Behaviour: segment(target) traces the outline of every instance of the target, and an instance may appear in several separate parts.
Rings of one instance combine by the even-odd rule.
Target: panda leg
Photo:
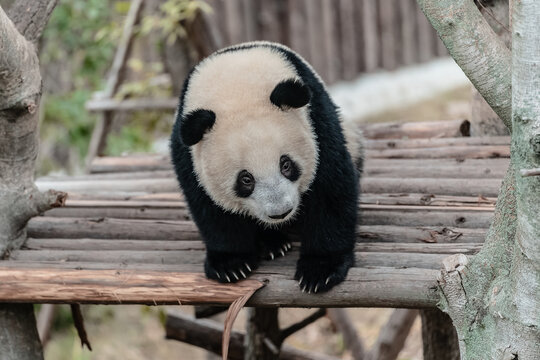
[[[345,280],[349,269],[354,265],[354,252],[356,221],[357,217],[356,210],[356,204],[354,200],[347,204],[346,197],[341,204],[333,209],[328,207],[322,212],[320,206],[310,206],[311,211],[307,211],[301,233],[302,244],[295,274],[295,279],[299,281],[299,286],[302,291],[310,293],[325,292]]]
[[[206,246],[205,273],[207,277],[224,283],[235,282],[247,278],[258,266],[259,262],[258,245],[256,241],[256,236],[257,227],[255,223],[248,219],[223,212],[215,207],[207,207],[205,215],[197,218],[199,227]]]
[[[288,237],[283,233],[277,230],[271,229],[260,229],[257,233],[257,239],[260,244],[260,254],[263,259],[269,260],[273,260],[276,258],[284,256],[288,251],[292,249],[292,244]]]

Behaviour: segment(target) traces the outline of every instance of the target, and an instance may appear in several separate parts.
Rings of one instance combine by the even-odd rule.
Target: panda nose
[[[284,213],[280,215],[270,215],[268,216],[272,219],[284,219],[292,210],[292,208],[290,209]]]

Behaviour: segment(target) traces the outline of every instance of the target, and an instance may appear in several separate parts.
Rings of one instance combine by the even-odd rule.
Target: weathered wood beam
[[[28,233],[31,238],[60,238],[69,239],[80,238],[142,240],[199,240],[200,236],[194,223],[190,221],[137,220],[106,218],[67,218],[40,217],[30,220],[28,227]],[[481,243],[485,237],[487,228],[477,228],[446,226],[429,226],[422,224],[418,226],[377,225],[362,225],[357,231],[358,240],[363,241],[391,242],[450,243]]]
[[[301,292],[296,281],[292,279],[293,267],[270,267],[266,273],[263,267],[249,279],[235,284],[220,284],[205,278],[200,265],[194,267],[186,265],[165,266],[160,264],[152,266],[132,266],[119,264],[75,263],[70,264],[58,263],[39,268],[39,260],[28,263],[15,261],[4,261],[0,267],[0,302],[70,303],[121,304],[208,304],[219,305],[228,304],[248,290],[264,282],[266,286],[258,291],[248,302],[247,306],[328,307],[406,307],[431,308],[435,306],[438,298],[436,286],[437,270],[376,268],[370,269],[354,268],[350,270],[347,280],[328,293],[314,295]],[[89,270],[93,267],[102,269]],[[160,271],[148,270],[152,268]]]
[[[469,136],[470,123],[466,120],[450,120],[446,121],[430,121],[399,123],[387,123],[367,124],[362,126],[365,137],[369,139],[390,139],[413,138],[455,137]]]
[[[371,178],[362,178],[361,187],[363,192],[372,193],[416,193],[467,196],[497,196],[501,183],[501,179],[486,179],[479,181],[475,178],[468,179],[442,178],[412,178],[408,179],[392,177],[383,177]],[[74,181],[38,181],[37,185],[40,190],[47,190],[54,187],[64,192],[89,193],[112,192],[131,192],[148,193],[171,192],[179,191],[177,179],[171,178],[163,178],[161,179],[121,179]]]

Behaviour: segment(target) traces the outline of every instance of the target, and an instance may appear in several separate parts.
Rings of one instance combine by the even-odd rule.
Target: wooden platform
[[[224,304],[232,301],[261,283],[266,285],[256,293],[247,304],[260,306],[359,307],[434,307],[437,301],[436,277],[443,258],[454,253],[474,254],[480,249],[492,216],[499,186],[509,161],[509,138],[462,138],[402,140],[369,140],[362,188],[361,213],[356,250],[356,264],[343,284],[326,294],[303,294],[293,279],[295,262],[298,256],[298,243],[286,257],[263,263],[250,279],[235,285],[224,285],[205,279],[203,273],[204,248],[180,193],[167,156],[156,155],[98,158],[93,162],[90,175],[60,178],[46,177],[36,182],[42,190],[51,188],[67,191],[69,196],[65,207],[52,210],[30,222],[28,228],[29,239],[23,249],[12,252],[7,259],[0,261],[0,302],[67,303]]]

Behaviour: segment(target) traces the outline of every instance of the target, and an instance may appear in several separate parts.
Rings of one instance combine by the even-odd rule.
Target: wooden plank
[[[399,139],[422,138],[430,138],[453,137],[469,136],[470,124],[467,120],[456,119],[458,120],[434,121],[429,121],[402,123],[376,123],[362,126],[365,137],[371,139]]]
[[[361,205],[359,223],[366,225],[402,225],[419,226],[423,225],[430,226],[453,226],[479,228],[488,227],[493,215],[493,207],[455,207],[451,206],[434,208],[429,206],[417,206],[371,205]],[[140,207],[136,206],[132,207],[127,206],[117,207],[88,207],[56,208],[47,212],[47,216],[67,218],[90,218],[99,219],[105,217],[119,219],[146,219],[179,221],[192,219],[185,204],[181,202],[181,206],[154,207],[150,206]]]
[[[0,301],[8,302],[58,303],[135,304],[147,304],[151,305],[166,304],[228,304],[262,281],[267,285],[255,294],[246,305],[251,306],[328,307],[372,307],[409,307],[430,308],[435,306],[438,300],[436,277],[439,270],[413,269],[351,269],[347,280],[329,292],[315,295],[301,292],[296,281],[292,280],[292,274],[273,273],[259,274],[236,284],[220,284],[206,279],[201,273],[169,272],[118,268],[110,270],[77,270],[65,268],[17,268],[16,261],[2,261],[0,265]]]
[[[305,58],[309,62],[311,62],[311,55],[309,45],[309,37],[310,35],[307,26],[307,17],[305,5],[305,1],[299,0],[287,0],[288,38],[291,49],[295,51]]]
[[[379,0],[379,18],[381,42],[381,64],[384,69],[388,70],[392,70],[397,67],[396,54],[396,48],[398,44],[395,38],[396,29],[394,28],[399,24],[396,24],[395,7],[395,2],[392,0]]]
[[[430,158],[476,158],[480,159],[491,158],[510,157],[510,145],[493,145],[489,146],[485,145],[469,145],[467,146],[453,146],[445,147],[423,148],[399,149],[369,150],[366,151],[366,156],[371,159],[378,158],[393,158],[397,159],[404,158],[417,158],[421,159]]]
[[[417,38],[419,49],[419,57],[418,59],[421,63],[429,60],[435,56],[435,49],[433,48],[432,35],[434,30],[424,14],[418,6],[416,12],[417,28],[417,32],[418,38]]]
[[[196,240],[201,238],[194,222],[180,221],[118,219],[104,218],[93,219],[85,218],[65,218],[37,217],[30,221],[28,227],[28,236],[35,238],[69,238],[119,239],[136,240]],[[483,242],[487,228],[471,228],[463,226],[457,227],[446,225],[439,226],[422,224],[418,226],[378,225],[361,225],[357,230],[357,236],[359,241],[398,242],[424,242],[428,243],[437,242]]]
[[[9,258],[13,261],[43,261],[66,262],[92,262],[130,264],[162,264],[166,265],[185,264],[199,265],[202,270],[206,254],[205,249],[184,251],[180,250],[104,250],[27,250],[19,249],[11,252]],[[355,251],[356,265],[361,268],[374,267],[411,268],[440,269],[443,259],[453,253],[431,253],[399,252]],[[290,267],[292,273],[299,255],[297,250],[289,252],[285,257],[281,257],[272,261],[272,266]],[[471,246],[462,244],[454,249],[466,249]],[[476,253],[477,249],[465,251],[470,254]]]
[[[323,80],[327,80],[327,75],[325,71],[327,70],[325,54],[321,49],[321,40],[324,36],[321,25],[322,21],[321,2],[323,0],[304,0],[304,3],[307,17],[308,41],[310,57],[309,55],[311,64],[317,73],[321,76]]]
[[[339,0],[339,24],[338,22],[341,42],[340,51],[341,65],[341,78],[345,80],[352,80],[357,77],[358,69],[358,60],[357,56],[358,54],[356,37],[360,35],[356,33],[355,24],[355,7],[354,0]]]
[[[363,49],[365,72],[372,72],[378,68],[379,58],[379,45],[378,38],[377,15],[377,0],[362,0],[362,22],[363,28],[362,30],[364,49]]]
[[[269,1],[263,0],[258,2],[259,10],[258,17],[260,38],[265,40],[282,43],[284,42],[285,34],[283,25],[281,21],[284,17],[285,13],[284,5],[282,1]]]
[[[155,240],[151,241],[139,240],[95,239],[40,239],[30,238],[25,243],[21,250],[28,251],[50,250],[69,251],[73,250],[78,251],[182,251],[186,252],[195,251],[204,251],[205,247],[202,241],[198,240]],[[391,243],[369,242],[358,242],[355,246],[355,251],[362,252],[395,252],[429,254],[454,254],[458,253],[471,254],[475,254],[482,248],[482,243]],[[293,248],[296,252],[300,247],[300,243],[293,243]]]
[[[227,38],[231,44],[237,44],[245,41],[244,33],[242,25],[243,23],[243,12],[241,8],[241,4],[239,0],[228,0],[223,2],[224,6],[224,14],[226,30],[228,35]]]
[[[444,138],[403,139],[378,139],[380,140],[369,139],[365,141],[365,148],[371,150],[398,149],[427,148],[457,146],[476,146],[483,145],[487,146],[502,145],[510,145],[511,139],[509,136],[492,136],[488,137],[466,137]]]
[[[173,169],[168,155],[149,155],[145,156],[137,155],[129,155],[131,156],[109,157],[96,158],[93,162],[92,169],[92,174],[103,173],[109,173],[139,171],[148,171],[169,170]],[[390,166],[394,165],[396,168],[400,166],[418,166],[425,165],[426,168],[432,166],[440,165],[467,166],[493,166],[508,167],[509,159],[457,159],[453,158],[443,159],[423,159],[419,160],[415,159],[372,159],[366,158],[365,164],[366,168],[370,166],[374,167],[383,165]]]
[[[144,239],[191,240],[199,238],[199,233],[194,223],[190,221],[184,221],[146,220],[98,218],[93,219],[89,218],[68,218],[34,217],[28,224],[27,229],[29,237],[40,238],[102,238],[125,239]]]
[[[338,52],[336,41],[336,28],[337,26],[335,22],[336,18],[335,9],[336,4],[334,0],[322,0],[321,4],[322,28],[322,36],[319,40],[322,46],[320,51],[324,57],[325,61],[324,61],[326,68],[324,72],[325,76],[324,79],[328,84],[332,84],[338,80],[338,75],[339,57],[337,56]]]
[[[256,18],[256,9],[254,5],[254,0],[241,0],[241,4],[242,14],[244,21],[244,29],[245,41],[253,41],[259,38],[258,34]]]
[[[476,179],[434,179],[416,178],[412,179],[384,178],[367,178],[362,180],[361,187],[363,192],[372,193],[419,193],[430,194],[455,195],[497,197],[502,181],[497,179],[483,179],[481,182]]]
[[[417,49],[418,45],[415,38],[415,27],[416,23],[415,10],[418,6],[415,0],[400,0],[398,3],[400,13],[401,23],[400,34],[401,32],[401,63],[405,65],[410,65],[414,63],[416,59]]]

